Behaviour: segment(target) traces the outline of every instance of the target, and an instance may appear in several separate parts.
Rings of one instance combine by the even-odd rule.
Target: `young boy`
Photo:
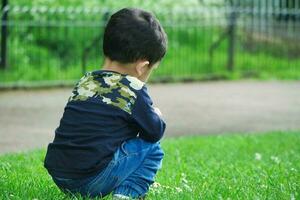
[[[167,50],[167,36],[156,18],[150,13],[139,9],[125,8],[112,15],[105,29],[103,47],[105,58],[103,69],[87,73],[76,85],[67,103],[59,126],[56,130],[54,141],[49,144],[44,164],[54,181],[61,190],[72,194],[79,193],[84,196],[95,197],[103,197],[113,191],[113,199],[144,198],[150,186],[154,181],[157,170],[161,168],[161,163],[164,154],[160,146],[160,141],[165,130],[165,124],[161,117],[160,111],[152,105],[152,101],[147,92],[145,84],[152,70],[157,68]]]

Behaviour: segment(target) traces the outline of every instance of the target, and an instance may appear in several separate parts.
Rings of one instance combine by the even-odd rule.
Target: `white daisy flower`
[[[272,160],[277,164],[281,163],[280,162],[280,159],[279,158],[275,156],[271,156],[271,160]]]
[[[295,195],[293,194],[291,194],[291,200],[296,200]]]
[[[155,181],[152,185],[153,188],[157,188],[161,186],[160,183],[156,182]]]
[[[183,191],[181,188],[177,187],[175,187],[175,190],[180,193],[181,192]]]
[[[183,186],[187,191],[192,192],[192,188],[187,184],[184,183]]]
[[[255,160],[261,160],[262,159],[262,155],[259,153],[255,153]]]

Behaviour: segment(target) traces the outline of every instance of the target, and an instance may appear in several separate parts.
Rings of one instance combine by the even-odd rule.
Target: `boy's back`
[[[113,191],[114,197],[123,199],[144,197],[154,181],[155,173],[160,169],[164,154],[159,141],[163,135],[165,128],[165,123],[161,118],[159,109],[152,106],[152,101],[147,93],[145,83],[148,79],[152,71],[158,67],[167,50],[167,37],[162,27],[154,15],[141,9],[129,8],[124,8],[112,15],[105,28],[103,39],[104,64],[103,69],[86,74],[75,87],[72,95],[69,99],[59,126],[56,130],[54,141],[49,144],[45,160],[45,166],[56,184],[61,190],[93,197],[99,196],[103,197]]]
[[[74,89],[72,95],[69,99],[59,126],[56,130],[54,142],[49,144],[45,162],[45,166],[51,175],[66,178],[83,178],[93,175],[105,167],[111,161],[113,154],[123,141],[136,137],[139,132],[139,137],[148,141],[155,142],[159,140],[162,136],[165,128],[165,124],[155,112],[152,106],[152,102],[148,94],[145,83],[132,76],[120,74],[116,72],[104,70],[100,70],[85,74]]]

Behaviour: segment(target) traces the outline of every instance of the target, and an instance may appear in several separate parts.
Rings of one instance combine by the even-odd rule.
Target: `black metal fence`
[[[245,77],[291,79],[300,79],[300,1],[288,1],[294,4],[279,4],[284,1],[254,0],[252,1],[231,1],[221,6],[205,6],[189,8],[153,11],[160,20],[166,30],[169,38],[169,47],[167,55],[160,67],[154,74],[153,79],[172,79],[241,78]],[[58,80],[64,83],[70,80],[77,80],[84,72],[101,68],[103,60],[102,51],[102,41],[103,29],[107,20],[114,10],[103,8],[57,7],[59,8],[6,6],[2,8],[1,41],[0,83],[17,83],[41,81]]]

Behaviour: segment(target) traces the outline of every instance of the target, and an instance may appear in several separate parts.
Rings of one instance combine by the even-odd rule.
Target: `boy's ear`
[[[137,75],[140,76],[144,74],[149,68],[149,66],[150,62],[147,60],[141,60],[143,61],[138,61],[136,67],[135,67]]]

